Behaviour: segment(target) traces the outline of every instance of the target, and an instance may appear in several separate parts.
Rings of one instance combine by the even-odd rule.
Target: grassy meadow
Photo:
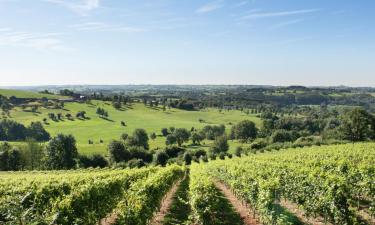
[[[18,98],[36,98],[40,99],[46,97],[44,98],[53,99],[64,99],[68,98],[68,97],[57,95],[47,94],[35,92],[19,90],[5,89],[0,89],[0,95],[8,97],[14,96]]]
[[[236,123],[242,120],[248,119],[254,121],[258,126],[261,120],[254,115],[248,115],[240,111],[233,110],[229,111],[220,111],[216,109],[207,109],[199,111],[187,111],[176,109],[168,109],[164,112],[161,107],[149,107],[140,103],[136,103],[118,110],[113,107],[110,102],[94,101],[90,104],[84,103],[66,103],[64,109],[47,109],[40,107],[37,113],[29,112],[25,111],[18,107],[14,108],[10,113],[10,118],[26,125],[34,121],[43,121],[43,118],[47,118],[47,124],[44,125],[47,131],[53,136],[59,133],[72,134],[76,138],[79,152],[83,154],[106,153],[106,148],[109,141],[113,139],[118,139],[122,133],[126,133],[131,134],[135,128],[143,128],[150,134],[154,131],[158,137],[154,140],[150,140],[150,149],[165,147],[165,138],[161,136],[161,129],[172,127],[189,129],[192,127],[199,129],[206,125],[225,124],[228,131],[232,124]],[[61,113],[65,116],[68,112],[74,117],[78,111],[85,111],[87,119],[84,120],[75,118],[72,120],[64,119],[56,122],[48,118],[48,113]],[[98,107],[104,108],[109,114],[108,120],[101,118],[95,113]],[[238,144],[230,142],[231,150]],[[203,147],[207,148],[210,143],[205,142]],[[121,121],[125,122],[127,126],[121,126]],[[89,139],[93,140],[95,144],[89,144]],[[99,143],[101,139],[104,143]],[[22,143],[15,143],[16,145]]]

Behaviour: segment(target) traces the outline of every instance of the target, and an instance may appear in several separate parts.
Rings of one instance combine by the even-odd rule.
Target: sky
[[[370,0],[160,0],[0,0],[0,86],[87,84],[241,84],[329,86],[336,85],[361,86],[375,86],[375,1]]]

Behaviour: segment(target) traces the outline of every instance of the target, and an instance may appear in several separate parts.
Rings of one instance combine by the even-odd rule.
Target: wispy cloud
[[[0,45],[4,46],[23,47],[31,48],[36,50],[45,51],[53,51],[66,52],[74,50],[65,46],[63,41],[58,37],[62,35],[58,33],[48,33],[40,34],[36,33],[24,32],[14,31],[10,29],[5,30],[7,31],[0,32]]]
[[[210,12],[215,11],[223,7],[224,7],[223,1],[213,1],[215,2],[211,2],[202,6],[198,8],[195,12],[199,14],[209,13]]]
[[[241,7],[246,5],[249,4],[249,1],[245,1],[247,0],[239,2],[233,6],[236,8]]]
[[[107,32],[117,32],[132,33],[136,33],[148,31],[146,29],[133,27],[129,27],[117,25],[113,25],[100,22],[86,22],[88,23],[83,23],[71,25],[70,27],[81,31],[88,31]]]
[[[279,29],[285,27],[295,24],[300,23],[304,21],[304,19],[294,19],[296,20],[291,20],[282,22],[275,24],[269,28],[272,30]]]
[[[62,6],[70,10],[83,16],[88,15],[89,12],[96,9],[100,7],[100,0],[41,0],[43,1]]]
[[[276,12],[272,12],[256,13],[252,13],[248,15],[242,17],[242,19],[258,19],[265,18],[282,17],[286,16],[299,15],[308,14],[320,11],[320,9],[305,9],[303,10],[286,11]]]

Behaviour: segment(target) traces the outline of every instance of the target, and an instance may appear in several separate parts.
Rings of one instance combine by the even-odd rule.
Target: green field
[[[46,97],[44,98],[53,99],[63,99],[68,97],[60,96],[61,95],[44,94],[35,92],[27,91],[16,90],[6,89],[0,89],[0,95],[2,95],[8,97],[14,96],[18,98],[38,98],[40,99]]]
[[[245,119],[253,120],[259,126],[261,120],[254,115],[248,115],[240,111],[230,110],[232,111],[221,111],[214,109],[207,109],[199,111],[187,111],[176,109],[168,109],[164,111],[159,107],[147,107],[140,103],[136,103],[118,110],[113,108],[110,102],[92,101],[92,104],[80,103],[66,103],[64,109],[47,109],[40,107],[39,113],[26,112],[18,107],[14,108],[10,113],[10,118],[26,125],[34,121],[41,121],[45,118],[48,118],[48,113],[63,113],[64,116],[68,113],[74,116],[79,111],[85,111],[88,119],[84,120],[77,119],[71,120],[64,119],[57,122],[48,119],[45,129],[53,136],[59,133],[70,134],[74,135],[77,141],[79,151],[84,154],[101,153],[105,153],[108,142],[113,139],[118,139],[123,132],[130,134],[137,128],[144,128],[149,134],[154,132],[159,136],[154,140],[150,140],[151,149],[165,147],[165,138],[161,136],[160,132],[163,127],[168,128],[172,126],[178,128],[185,128],[189,129],[192,127],[199,129],[206,125],[223,124],[229,129],[231,125]],[[108,111],[109,115],[108,120],[100,118],[96,113],[97,107],[101,107]],[[93,140],[95,144],[88,144],[89,139]],[[121,121],[125,122],[127,126],[121,126]],[[104,141],[100,144],[100,139]],[[202,120],[205,122],[198,122]]]

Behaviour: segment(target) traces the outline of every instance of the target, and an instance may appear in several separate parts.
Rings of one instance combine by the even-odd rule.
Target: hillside
[[[220,111],[216,109],[207,109],[200,111],[187,111],[176,109],[168,109],[164,112],[161,107],[147,107],[140,103],[136,103],[118,110],[114,109],[110,102],[96,101],[92,101],[92,104],[80,103],[66,103],[63,109],[47,109],[40,107],[37,113],[27,112],[18,107],[11,110],[10,114],[12,119],[27,125],[34,121],[43,121],[43,118],[48,118],[48,113],[58,113],[75,115],[78,111],[85,111],[87,119],[84,120],[75,118],[71,120],[64,118],[58,121],[47,120],[46,129],[53,136],[59,133],[72,134],[77,139],[78,148],[81,153],[105,153],[108,142],[113,139],[118,139],[122,133],[126,133],[131,134],[135,128],[143,128],[150,134],[154,132],[159,136],[154,140],[150,140],[150,144],[151,148],[161,148],[165,146],[165,139],[160,133],[162,128],[167,128],[171,127],[191,129],[193,127],[198,129],[208,125],[214,125],[225,124],[228,131],[232,124],[236,123],[245,119],[249,119],[260,125],[260,119],[253,115],[248,115],[243,112],[237,110],[225,111]],[[95,113],[98,107],[104,108],[109,114],[108,120],[101,118]],[[95,144],[88,144],[88,140],[93,140]],[[121,121],[125,122],[126,126],[121,126]],[[104,143],[99,143],[101,139]]]
[[[14,96],[18,98],[35,98],[40,99],[46,97],[44,98],[53,99],[63,99],[68,97],[58,95],[46,94],[44,94],[36,92],[20,90],[4,89],[0,89],[0,95],[2,95],[8,97]]]

